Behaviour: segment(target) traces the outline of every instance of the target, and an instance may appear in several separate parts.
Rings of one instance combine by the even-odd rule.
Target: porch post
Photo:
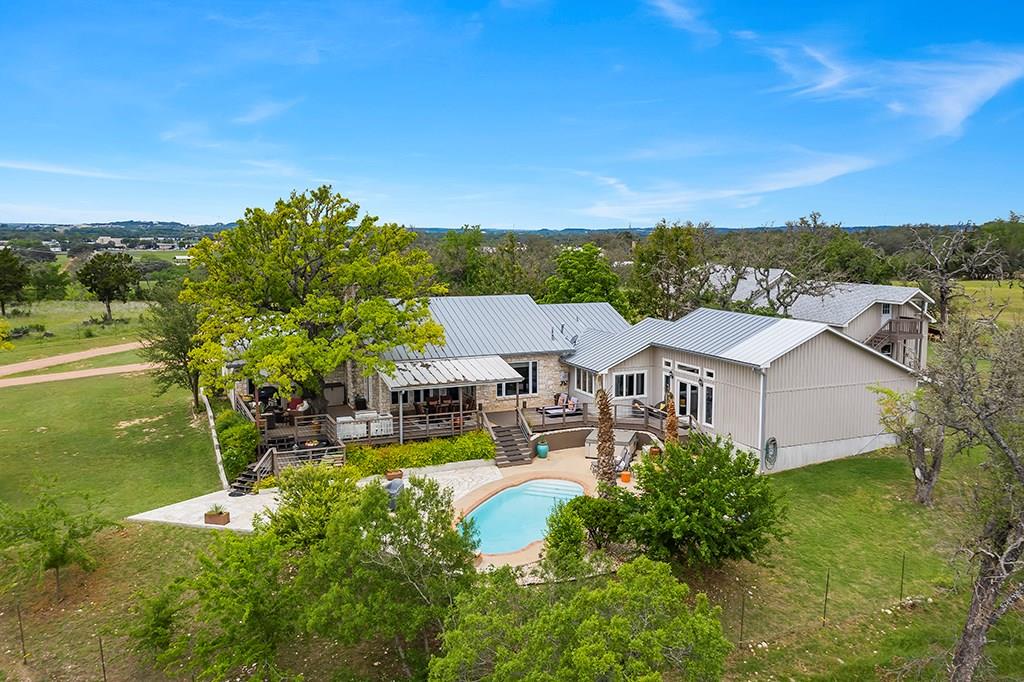
[[[461,435],[464,431],[463,412],[464,407],[463,404],[463,389],[461,385],[458,388],[459,416],[459,432]]]
[[[404,444],[404,415],[403,406],[406,390],[401,388],[398,395],[399,399],[398,403],[399,407],[399,443]]]

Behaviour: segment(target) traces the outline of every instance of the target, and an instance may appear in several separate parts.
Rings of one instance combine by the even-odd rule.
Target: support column
[[[458,386],[459,420],[459,432],[461,435],[464,431],[464,420],[463,412],[464,408],[463,399],[463,390],[462,386]]]
[[[398,395],[399,415],[398,413],[399,421],[399,443],[404,444],[404,410],[403,410],[406,391],[404,389],[400,389]]]

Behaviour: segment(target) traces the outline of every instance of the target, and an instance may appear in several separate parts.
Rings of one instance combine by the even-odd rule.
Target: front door
[[[699,395],[699,388],[697,384],[684,381],[678,381],[677,415],[682,416],[690,416],[695,423],[698,417]]]

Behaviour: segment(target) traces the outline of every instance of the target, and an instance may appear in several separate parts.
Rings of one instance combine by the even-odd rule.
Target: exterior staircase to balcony
[[[495,464],[499,467],[506,467],[531,464],[532,459],[530,443],[518,425],[504,426],[494,425],[493,430],[494,439],[496,446]]]

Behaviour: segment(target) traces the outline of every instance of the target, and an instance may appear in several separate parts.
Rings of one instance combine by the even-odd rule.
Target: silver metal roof
[[[396,363],[395,370],[391,375],[380,373],[381,377],[391,390],[425,387],[450,387],[497,383],[522,380],[522,376],[499,356],[484,356],[467,358],[405,361]]]
[[[431,298],[429,302],[430,313],[434,320],[444,327],[446,343],[442,346],[429,346],[421,353],[411,352],[405,347],[395,349],[387,356],[394,361],[430,358],[436,359],[496,355],[514,355],[570,352],[573,348],[570,338],[559,331],[559,326],[529,295],[499,295],[495,296],[460,296]]]
[[[767,366],[773,360],[828,329],[826,324],[798,320],[774,318],[726,311],[701,308],[676,321],[646,319],[620,334],[609,335],[580,346],[578,352],[567,359],[567,363],[597,372],[603,372],[650,346],[655,346],[713,357],[758,367]]]
[[[593,302],[591,303],[574,303],[540,304],[540,307],[568,338],[581,335],[588,330],[596,330],[606,332],[620,332],[629,328],[629,323],[608,302]]]

